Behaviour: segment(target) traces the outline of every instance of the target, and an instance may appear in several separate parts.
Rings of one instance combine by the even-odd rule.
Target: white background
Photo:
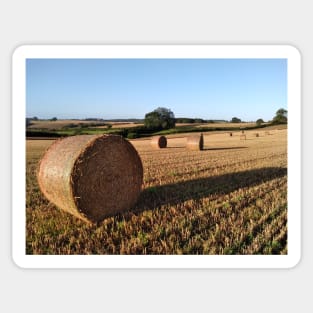
[[[313,99],[309,87],[313,80],[313,44],[310,31],[312,24],[310,1],[280,1],[222,0],[214,2],[208,1],[147,1],[109,1],[41,1],[20,1],[13,0],[0,2],[0,77],[1,87],[0,96],[1,172],[0,249],[0,289],[1,294],[0,309],[4,312],[91,312],[97,310],[112,312],[205,312],[311,312],[313,307],[312,294],[312,237],[312,207],[310,203],[310,181],[312,153],[310,146],[310,124]],[[302,239],[302,260],[295,268],[286,270],[22,270],[14,265],[11,258],[11,107],[11,56],[15,48],[22,44],[291,44],[298,48],[302,55],[302,206]]]

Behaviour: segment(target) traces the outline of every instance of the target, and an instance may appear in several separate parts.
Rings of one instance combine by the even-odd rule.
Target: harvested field
[[[118,128],[133,128],[135,127],[141,126],[145,125],[142,123],[126,122],[106,122],[109,126],[110,124],[113,129]],[[98,126],[95,128],[107,128],[107,124],[106,126]]]
[[[212,123],[200,124],[196,126],[199,127],[214,128],[218,127],[225,128],[229,127],[238,128],[242,127],[243,128],[247,127],[251,127],[255,126],[255,123],[223,123],[219,122],[217,123]]]
[[[112,128],[131,128],[141,126],[145,125],[142,123],[131,123],[117,122],[113,123],[115,122],[110,122],[108,123],[112,125]]]
[[[95,121],[77,120],[55,120],[57,121],[42,120],[34,121],[34,119],[29,127],[28,125],[28,129],[40,129],[53,130],[51,129],[59,130],[65,127],[74,126],[92,125],[105,124],[104,122]]]
[[[150,140],[130,140],[140,155],[144,167],[143,190],[135,207],[130,211],[107,218],[97,226],[87,224],[51,204],[40,192],[35,175],[38,161],[51,141],[27,140],[26,196],[26,254],[224,254],[287,254],[287,130],[270,130],[270,135],[265,134],[265,128],[256,139],[254,131],[245,131],[246,140],[240,140],[241,132],[233,132],[232,137],[226,132],[208,134],[204,133],[204,146],[202,151],[191,151],[186,148],[187,136],[167,136],[167,148],[156,151],[151,147]]]
[[[246,140],[247,138],[245,134],[241,134],[240,139],[242,140]]]

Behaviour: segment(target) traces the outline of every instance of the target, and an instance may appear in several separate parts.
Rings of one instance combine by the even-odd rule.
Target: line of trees
[[[180,123],[184,124],[185,123],[191,124],[196,123],[194,124],[199,123],[197,124],[201,123],[204,123],[213,122],[215,121],[210,121],[199,118],[187,118],[181,117],[183,118],[175,118],[176,122],[176,123]]]
[[[202,119],[180,118],[175,118],[174,113],[169,109],[162,107],[160,107],[155,110],[146,114],[144,120],[144,124],[147,129],[154,130],[170,129],[175,127],[176,123],[204,123],[208,121]],[[288,119],[287,118],[287,110],[281,108],[275,112],[276,114],[270,123],[274,124],[286,124]],[[230,122],[235,123],[240,123],[243,121],[237,117],[233,117]],[[263,125],[264,121],[261,117],[256,122],[257,126]]]
[[[159,107],[153,111],[146,114],[145,113],[144,124],[145,128],[149,130],[160,130],[173,128],[175,127],[177,123],[188,124],[216,123],[215,122],[217,121],[211,120],[207,120],[199,118],[187,118],[185,117],[177,118],[176,119],[174,114],[170,109],[163,107]],[[225,122],[227,121],[222,121]]]
[[[287,117],[288,112],[286,109],[280,108],[281,109],[277,110],[275,115],[271,121],[270,122],[270,123],[275,124],[287,124],[288,120],[288,115]],[[237,117],[233,117],[230,122],[233,123],[241,123],[242,121],[241,119]],[[256,124],[259,126],[264,123],[264,119],[260,118],[256,120]]]
[[[175,118],[174,113],[170,109],[163,107],[159,107],[151,112],[145,114],[144,123],[144,127],[136,127],[136,132],[143,132],[147,131],[149,132],[170,129],[175,127],[176,123],[201,123],[214,122],[198,118]],[[282,108],[277,110],[275,115],[271,122],[273,124],[286,124],[288,119],[287,115],[288,111]],[[32,120],[38,120],[37,116],[32,118],[26,118],[26,127],[30,126]],[[235,123],[242,123],[241,119],[237,117],[233,117],[230,122]],[[259,126],[264,123],[263,119],[259,118],[255,123]],[[58,118],[54,117],[49,120],[56,121]]]

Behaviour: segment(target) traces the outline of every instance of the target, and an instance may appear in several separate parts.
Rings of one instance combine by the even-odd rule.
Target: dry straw
[[[38,181],[41,190],[46,197],[57,206],[62,209],[85,221],[92,222],[98,222],[107,217],[131,208],[136,202],[139,196],[143,180],[143,169],[141,160],[133,145],[120,136],[114,135],[81,135],[58,140],[47,150],[39,165],[38,174]]]
[[[240,135],[240,140],[246,140],[246,136],[247,135],[244,134]]]
[[[151,138],[151,146],[154,148],[158,149],[162,148],[166,148],[167,146],[167,140],[165,136],[155,136]]]
[[[187,148],[190,150],[203,150],[204,143],[203,134],[199,135],[196,135],[187,137]]]

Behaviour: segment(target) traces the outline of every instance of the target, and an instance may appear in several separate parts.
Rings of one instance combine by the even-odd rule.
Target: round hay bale
[[[154,148],[158,149],[162,148],[166,148],[167,146],[167,140],[165,136],[155,136],[151,138],[151,146]]]
[[[203,150],[204,143],[203,134],[199,135],[196,135],[187,137],[187,148],[190,150]]]
[[[133,145],[120,136],[114,135],[81,135],[58,140],[47,150],[40,162],[37,175],[40,188],[46,198],[60,208],[85,221],[92,222],[98,222],[107,217],[131,208],[136,202],[139,196],[143,180],[143,169],[141,160]]]

